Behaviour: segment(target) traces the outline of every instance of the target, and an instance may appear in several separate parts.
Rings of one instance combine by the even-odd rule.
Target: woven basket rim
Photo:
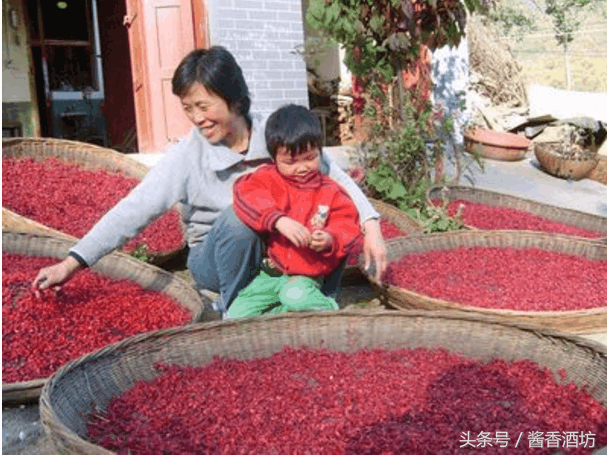
[[[112,252],[91,267],[91,269],[108,277],[108,269],[115,269],[115,264],[119,264],[132,270],[137,274],[148,273],[156,277],[161,277],[168,281],[165,290],[157,290],[170,296],[183,308],[191,314],[190,325],[202,319],[203,313],[212,306],[209,298],[199,293],[182,278],[155,266],[135,259],[128,255],[118,252]],[[29,250],[30,242],[41,242],[44,246],[48,245],[57,249],[56,253],[48,252],[49,257],[56,257],[60,259],[64,255],[58,254],[61,249],[65,252],[76,243],[76,240],[50,234],[37,234],[30,231],[2,229],[2,252],[13,252],[17,254],[28,254],[22,252],[22,248],[18,248],[14,245],[14,241],[25,242],[25,249]],[[31,401],[39,396],[43,384],[47,381],[48,377],[10,383],[2,383],[2,394],[3,402],[17,402]],[[180,296],[173,294],[177,291],[185,291],[184,300]],[[43,256],[37,253],[41,245],[34,245],[35,256]],[[125,279],[136,282],[132,278],[125,277]]]
[[[532,338],[536,343],[549,345],[553,349],[561,350],[571,357],[583,352],[586,360],[591,357],[594,361],[595,369],[607,367],[607,348],[599,343],[572,335],[535,326],[530,324],[508,322],[490,316],[458,312],[416,311],[400,312],[385,310],[368,311],[364,310],[342,310],[337,312],[309,312],[277,314],[233,320],[226,320],[193,325],[175,329],[165,329],[135,336],[113,344],[75,360],[61,367],[45,384],[40,400],[40,411],[44,428],[51,439],[56,438],[66,447],[86,449],[88,452],[64,452],[68,453],[81,453],[110,454],[115,453],[101,448],[82,438],[61,420],[53,407],[53,391],[59,387],[63,378],[73,372],[74,378],[85,367],[104,358],[115,360],[115,353],[123,353],[134,346],[143,345],[147,342],[161,342],[166,346],[175,335],[194,336],[199,333],[221,334],[221,330],[232,330],[247,337],[254,333],[262,333],[282,322],[294,321],[298,323],[307,323],[306,327],[321,326],[324,321],[339,320],[342,328],[350,326],[353,319],[357,321],[372,320],[378,324],[373,328],[382,327],[381,321],[390,320],[407,320],[408,327],[414,327],[420,317],[424,321],[457,321],[475,328],[493,327],[504,339],[516,341],[516,337],[524,333],[526,337]],[[522,352],[509,345],[511,352],[516,352],[516,357],[524,359],[528,352]],[[176,347],[185,348],[190,345],[181,341]],[[300,346],[308,344],[304,340],[298,340]],[[250,358],[258,358],[260,353],[254,353]],[[546,356],[545,350],[541,349],[540,356]],[[214,353],[226,358],[234,357]]]
[[[429,305],[446,310],[461,311],[494,316],[504,318],[521,318],[537,324],[543,324],[553,320],[555,324],[561,318],[569,322],[567,332],[576,333],[586,333],[594,331],[589,329],[583,329],[581,323],[578,327],[574,321],[578,318],[586,316],[591,317],[596,316],[607,321],[607,306],[576,310],[550,311],[528,311],[504,309],[494,309],[456,302],[449,300],[433,297],[391,284],[386,284],[380,286],[374,285],[384,294],[384,299],[389,306],[401,310],[408,310],[412,308],[411,304],[403,302],[404,297],[407,301],[411,298]],[[427,251],[446,251],[456,247],[469,246],[463,241],[476,238],[480,239],[479,243],[471,246],[490,246],[482,245],[484,238],[489,237],[496,239],[518,238],[538,243],[544,240],[554,240],[564,243],[573,243],[591,250],[607,253],[607,245],[597,242],[564,235],[539,233],[534,231],[479,231],[465,230],[448,232],[427,234],[423,238],[413,237],[402,237],[391,239],[386,241],[388,251],[396,251],[399,245],[410,243],[415,244],[422,242],[428,247],[408,253],[406,252],[389,259],[389,263],[396,261],[409,254],[414,254]],[[440,242],[442,239],[451,239],[453,244],[444,248],[437,248],[432,246],[435,240]],[[360,267],[364,275],[373,283],[371,279],[374,270],[366,270]],[[594,330],[607,330],[607,325],[594,328]],[[531,245],[527,248],[535,248],[546,249],[536,245]],[[498,248],[502,245],[493,245]],[[563,254],[572,254],[565,251]]]
[[[3,151],[3,155],[14,156],[11,152],[11,147],[17,146],[44,147],[49,147],[44,149],[42,155],[62,157],[71,150],[75,149],[85,151],[93,151],[87,156],[91,158],[90,162],[97,163],[107,163],[107,159],[100,160],[100,158],[107,158],[113,161],[121,170],[130,172],[128,176],[142,178],[149,172],[150,168],[143,163],[130,157],[129,154],[125,154],[113,149],[89,143],[65,139],[55,138],[16,137],[14,138],[3,138],[2,145]],[[27,155],[33,158],[41,156],[42,150],[32,149]],[[85,162],[78,161],[81,165]]]
[[[405,212],[399,209],[393,205],[379,199],[369,198],[369,201],[377,212],[380,213],[381,217],[392,223],[397,224],[399,228],[407,230],[409,234],[418,232],[422,232],[424,228],[415,220]]]
[[[589,155],[580,159],[565,157],[555,152],[549,147],[550,143],[540,143],[534,147],[534,154],[539,164],[541,169],[551,175],[561,178],[570,178],[577,180],[587,178],[590,173],[594,170],[599,163],[598,154],[589,151]]]
[[[437,198],[446,193],[446,198],[457,199],[462,199],[474,202],[482,203],[516,209],[557,222],[581,228],[604,233],[607,239],[607,217],[602,216],[569,208],[561,207],[517,196],[480,188],[470,187],[459,185],[437,185],[429,188],[426,193],[426,199],[429,204],[434,194],[438,193]],[[577,238],[595,241],[600,238],[592,238],[570,235]],[[472,226],[465,226],[470,229],[483,230]],[[529,231],[533,232],[544,232],[542,231]]]
[[[36,234],[45,235],[45,234],[65,238],[69,240],[76,241],[79,239],[71,235],[47,226],[43,224],[19,214],[5,207],[2,207],[2,221],[3,219],[2,228],[4,230],[9,230],[29,232]],[[6,223],[7,218],[10,219],[10,223]]]
[[[39,138],[20,137],[16,138],[3,138],[3,158],[9,156],[30,157],[36,159],[47,158],[52,156],[70,161],[86,167],[93,163],[95,168],[107,169],[141,181],[149,171],[149,167],[125,154],[112,149],[92,144],[71,140],[52,138]],[[62,233],[67,236],[74,237],[12,211],[11,216],[18,229],[30,229],[35,232],[49,232]],[[185,230],[182,226],[182,238],[178,247],[169,250],[147,253],[152,264],[159,264],[175,256],[184,249],[187,243]],[[12,151],[17,147],[24,147],[28,152],[16,154]],[[73,149],[79,152],[77,156],[72,156]],[[15,227],[8,225],[3,223],[3,227]],[[42,146],[45,149],[37,149]]]
[[[598,153],[588,150],[589,155],[585,158],[578,159],[574,159],[565,157],[554,151],[552,147],[556,145],[561,145],[561,142],[548,141],[550,142],[534,142],[534,149],[537,157],[537,153],[548,155],[567,161],[577,162],[596,161],[598,162]]]

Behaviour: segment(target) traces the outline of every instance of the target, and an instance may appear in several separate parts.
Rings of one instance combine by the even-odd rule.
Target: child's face
[[[320,167],[320,153],[318,148],[308,146],[307,150],[292,156],[290,151],[284,146],[279,146],[276,154],[275,161],[279,172],[283,175],[292,177],[298,180],[305,181],[308,175],[313,172],[318,172]]]

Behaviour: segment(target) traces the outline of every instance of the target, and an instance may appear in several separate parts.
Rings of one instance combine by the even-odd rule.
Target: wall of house
[[[22,136],[33,136],[37,134],[38,122],[37,111],[34,106],[29,77],[29,50],[21,0],[3,0],[2,5],[2,116],[3,125],[9,122],[17,122],[21,124]],[[16,29],[10,25],[8,17],[13,13],[17,23]]]
[[[304,41],[304,23],[301,0],[209,0],[208,4],[210,39],[210,45],[222,45],[232,52],[242,68],[252,96],[252,111],[256,112],[269,113],[286,103],[293,103],[309,106],[306,76],[306,67],[303,57],[296,51],[302,49]]]

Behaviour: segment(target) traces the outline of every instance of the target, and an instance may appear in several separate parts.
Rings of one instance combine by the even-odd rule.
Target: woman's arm
[[[381,277],[387,268],[387,255],[386,248],[379,222],[380,215],[373,207],[361,190],[356,184],[330,157],[327,153],[322,153],[322,162],[321,170],[343,187],[352,199],[358,210],[361,221],[364,238],[364,245],[363,249],[365,270],[369,268],[373,259],[375,266],[375,273],[373,278],[377,283],[381,283]]]
[[[175,204],[184,198],[186,176],[188,175],[187,162],[176,148],[186,144],[180,143],[172,149],[153,167],[139,184],[123,199],[105,214],[87,234],[70,250],[75,253],[89,266],[95,263],[102,257],[121,246],[140,232],[152,221],[161,215]]]
[[[76,271],[84,267],[92,265],[102,257],[121,246],[129,239],[135,236],[152,221],[182,198],[185,186],[186,166],[175,154],[173,150],[185,143],[180,143],[168,152],[166,156],[152,169],[148,173],[140,184],[115,206],[106,213],[84,237],[71,249],[68,257],[58,264],[41,269],[32,284],[35,291],[59,286],[71,278]]]

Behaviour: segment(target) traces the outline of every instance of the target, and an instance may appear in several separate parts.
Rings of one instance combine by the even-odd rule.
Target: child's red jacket
[[[261,167],[252,173],[246,174],[237,179],[234,185],[233,208],[239,219],[252,229],[261,234],[267,234],[267,255],[282,273],[291,275],[321,276],[332,272],[347,255],[361,234],[358,212],[354,204],[341,186],[325,175],[318,173],[310,180],[302,183],[281,175],[273,163]],[[273,228],[276,222],[282,216],[287,216],[300,222],[312,232],[314,219],[319,210],[319,206],[329,206],[325,225],[321,229],[331,234],[333,241],[332,247],[322,252],[317,252],[308,247],[298,247]]]

